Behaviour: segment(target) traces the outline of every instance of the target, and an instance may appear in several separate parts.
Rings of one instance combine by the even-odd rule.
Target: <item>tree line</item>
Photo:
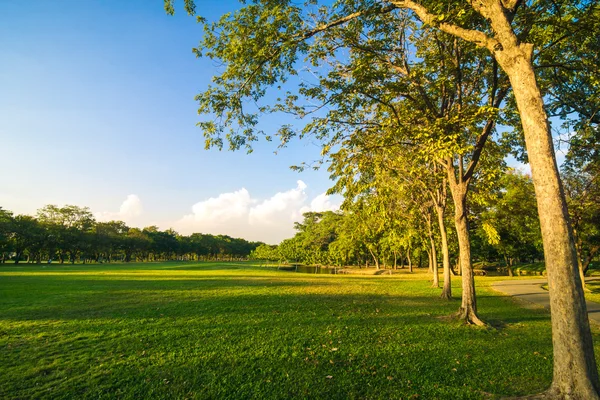
[[[294,237],[283,241],[278,245],[261,244],[251,254],[252,259],[280,262],[294,262],[315,265],[340,266],[351,266],[398,269],[407,267],[412,273],[413,266],[426,267],[435,275],[442,260],[441,232],[435,228],[431,219],[433,204],[427,201],[422,208],[424,214],[412,219],[404,215],[391,219],[387,215],[374,213],[368,216],[360,210],[348,210],[304,213],[304,221],[295,224],[296,233]],[[506,170],[494,186],[494,194],[488,196],[486,204],[471,208],[469,215],[472,259],[479,267],[479,273],[485,273],[485,268],[505,270],[508,275],[513,276],[513,268],[520,263],[531,263],[544,260],[543,249],[533,183],[530,176],[516,170]],[[572,220],[576,227],[578,261],[585,276],[600,250],[600,187],[590,175],[585,182],[586,174],[581,171],[575,175],[571,166],[564,165],[563,169],[570,207]],[[452,275],[460,275],[459,248],[456,234],[449,230],[446,239]],[[434,286],[438,286],[439,277],[433,276]],[[450,224],[446,215],[445,224]]]
[[[0,207],[0,264],[12,259],[15,263],[24,262],[42,263],[56,261],[62,264],[66,262],[75,263],[101,262],[162,261],[179,260],[183,261],[202,260],[223,260],[246,259],[253,250],[262,243],[227,236],[196,233],[187,236],[181,235],[171,229],[162,231],[155,226],[151,226],[141,229],[128,226],[122,221],[98,222],[88,208],[69,205],[61,207],[54,205],[47,205],[37,211],[36,216],[16,215]]]

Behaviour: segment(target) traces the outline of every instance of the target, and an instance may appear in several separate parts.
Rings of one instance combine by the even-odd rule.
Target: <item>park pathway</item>
[[[513,280],[501,281],[492,283],[492,288],[500,292],[530,303],[550,309],[549,292],[541,287],[548,282],[546,279],[534,279],[532,280]],[[590,322],[600,325],[600,303],[588,301],[587,302],[588,315]]]

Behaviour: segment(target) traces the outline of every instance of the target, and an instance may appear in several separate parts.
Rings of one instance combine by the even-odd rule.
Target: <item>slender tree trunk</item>
[[[452,298],[451,285],[451,273],[449,253],[447,235],[444,218],[444,208],[442,207],[436,206],[436,211],[438,218],[438,225],[440,233],[441,240],[441,244],[443,259],[443,275],[444,279],[443,288],[441,295],[441,298],[448,300]]]
[[[599,399],[600,382],[598,376],[587,312],[572,233],[570,226],[566,202],[556,162],[551,133],[541,94],[538,88],[532,62],[533,46],[529,44],[519,44],[515,37],[503,31],[505,16],[491,16],[491,21],[502,45],[495,53],[496,58],[510,79],[525,135],[526,146],[531,167],[539,213],[550,296],[554,359],[553,381],[547,395],[557,398],[582,399]],[[490,5],[491,13],[495,11],[499,5]]]
[[[593,259],[600,250],[600,246],[594,246],[590,251],[585,261],[582,261],[582,270],[585,276]]]
[[[427,250],[428,260],[428,273],[432,273],[433,271],[433,264],[431,250]]]
[[[433,277],[432,287],[439,287],[439,277],[437,259],[437,255],[434,238],[432,229],[432,225],[430,215],[426,219],[428,231],[428,235],[430,240],[431,254],[430,253],[431,261],[431,266],[432,266],[431,270]]]
[[[413,271],[413,266],[410,254],[410,249],[407,253],[407,258],[409,270],[410,273],[414,272]]]
[[[450,176],[450,186],[454,204],[455,212],[455,224],[458,238],[462,285],[462,303],[458,313],[459,318],[470,324],[481,325],[486,325],[478,316],[477,311],[476,296],[473,269],[471,262],[471,253],[466,204],[467,182],[456,183],[454,176]],[[449,174],[454,175],[454,171],[449,169]]]
[[[508,274],[510,277],[514,277],[514,273],[512,269],[513,261],[513,259],[508,257],[505,255],[504,257],[507,268]]]
[[[380,269],[379,262],[378,258],[375,255],[371,249],[368,249],[371,255],[374,260],[375,266],[378,271]],[[367,266],[368,268],[368,264],[367,262]]]
[[[433,278],[432,287],[434,287],[438,288],[439,286],[439,277],[437,259],[437,254],[435,244],[433,237],[432,235],[430,238],[431,251],[432,269]]]

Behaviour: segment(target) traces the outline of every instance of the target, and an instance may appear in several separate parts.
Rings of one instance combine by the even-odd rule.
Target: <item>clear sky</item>
[[[162,0],[60,0],[29,0],[25,1],[0,1],[0,145],[2,149],[0,192],[0,206],[16,213],[34,214],[37,209],[47,204],[89,206],[99,220],[120,219],[139,227],[155,224],[164,229],[171,227],[184,234],[195,232],[224,234],[275,243],[293,234],[293,221],[300,219],[302,211],[333,209],[339,201],[322,195],[332,185],[325,170],[299,173],[289,170],[290,165],[317,159],[320,149],[314,144],[303,141],[274,155],[275,143],[259,143],[253,153],[204,150],[202,132],[195,125],[199,120],[194,96],[208,85],[217,68],[208,60],[196,59],[191,50],[201,38],[201,27],[179,7],[177,15],[172,18],[164,13]],[[216,17],[239,6],[237,0],[199,2],[198,10],[205,17]]]

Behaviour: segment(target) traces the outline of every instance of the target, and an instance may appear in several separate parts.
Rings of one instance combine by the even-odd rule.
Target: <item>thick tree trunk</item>
[[[471,260],[470,238],[469,236],[466,203],[467,183],[456,183],[452,179],[450,186],[455,208],[455,223],[459,245],[459,251],[462,285],[462,301],[461,306],[457,315],[467,323],[478,325],[486,325],[478,316],[477,311],[476,296],[473,271]],[[448,174],[455,174],[452,170]],[[455,179],[451,175],[450,178]]]
[[[450,262],[447,235],[444,218],[444,208],[440,207],[436,207],[436,210],[438,218],[438,225],[440,233],[441,240],[441,244],[443,259],[443,275],[444,279],[443,288],[441,295],[441,298],[448,300],[452,298],[451,287],[451,279]]]
[[[581,241],[578,236],[577,228],[572,226],[573,243],[574,243],[576,253],[577,261],[582,288],[585,292],[586,289],[585,276],[586,271],[583,266],[582,255],[582,248]]]
[[[555,158],[551,133],[541,94],[537,85],[532,63],[533,46],[526,44],[517,44],[516,39],[499,35],[503,48],[495,52],[496,58],[509,77],[522,121],[528,155],[531,167],[539,213],[550,296],[554,362],[553,382],[546,395],[558,398],[581,399],[599,399],[598,391],[600,388],[592,340],[573,238],[570,226],[566,202]],[[493,25],[503,23],[492,20]]]

